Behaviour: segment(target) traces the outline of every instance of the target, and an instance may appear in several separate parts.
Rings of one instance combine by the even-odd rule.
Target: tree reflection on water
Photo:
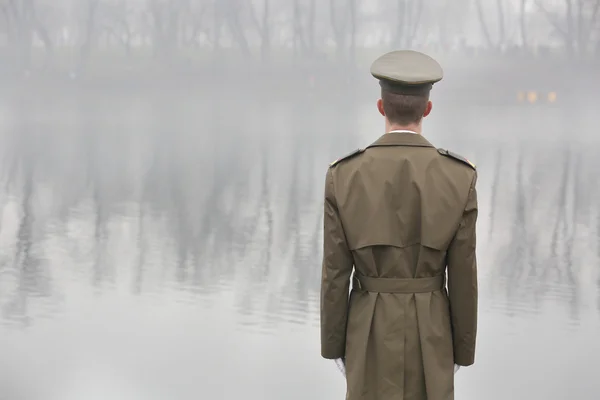
[[[356,126],[359,104],[346,97],[325,110],[310,92],[283,103],[259,96],[250,107],[247,99],[220,94],[205,103],[192,102],[181,104],[168,97],[154,97],[138,102],[136,114],[119,102],[99,101],[79,106],[76,116],[40,125],[21,107],[2,131],[2,193],[0,298],[3,320],[23,323],[58,310],[62,293],[70,285],[90,285],[99,293],[107,293],[125,283],[130,293],[138,296],[177,291],[184,298],[213,302],[217,293],[231,293],[242,324],[269,326],[281,322],[316,323],[319,292],[322,224],[322,187],[328,162],[359,144]],[[481,196],[481,221],[488,224],[486,243],[497,255],[482,257],[482,265],[491,266],[488,291],[497,306],[510,313],[538,313],[547,300],[557,300],[567,306],[571,320],[576,323],[582,308],[582,288],[588,284],[585,276],[592,276],[600,289],[597,265],[600,256],[598,188],[591,184],[599,165],[596,156],[582,145],[534,147],[524,144],[496,146],[490,159],[487,147],[473,150],[491,162],[480,164],[479,192],[489,194],[489,201]]]
[[[508,228],[504,244],[498,242],[498,262],[494,263],[494,275],[501,280],[492,279],[490,283],[494,289],[505,288],[504,300],[514,312],[538,312],[544,299],[556,298],[568,305],[571,321],[577,323],[581,309],[581,289],[589,286],[586,278],[591,270],[596,270],[597,259],[590,250],[594,244],[590,237],[599,234],[591,222],[598,213],[598,203],[593,200],[598,194],[597,189],[587,183],[597,168],[597,160],[587,152],[576,146],[562,146],[552,149],[529,149],[521,148],[516,157],[516,167],[514,182],[510,176],[495,179],[492,198],[497,195],[498,187],[503,187],[507,209],[498,200],[492,200],[496,206],[493,216],[503,216],[512,214],[512,222],[507,222]],[[498,168],[506,168],[496,163],[495,177],[500,176]],[[504,228],[495,228],[496,233]],[[509,205],[512,201],[512,211]]]

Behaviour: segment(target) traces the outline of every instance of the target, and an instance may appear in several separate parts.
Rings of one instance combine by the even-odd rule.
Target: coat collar
[[[387,146],[405,146],[428,147],[434,147],[426,138],[419,134],[404,132],[397,133],[398,132],[387,133],[383,135],[378,139],[366,148],[372,147]]]

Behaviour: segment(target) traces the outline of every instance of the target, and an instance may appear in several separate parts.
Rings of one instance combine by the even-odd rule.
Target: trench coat
[[[327,359],[344,358],[346,367],[346,400],[454,400],[454,364],[468,366],[474,363],[477,322],[477,298],[476,223],[478,210],[476,189],[477,171],[468,160],[452,152],[434,147],[423,135],[403,132],[385,134],[365,149],[360,149],[330,165],[325,180],[323,257],[321,287],[321,356]]]

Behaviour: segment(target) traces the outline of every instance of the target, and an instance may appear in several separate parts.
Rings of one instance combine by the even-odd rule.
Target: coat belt
[[[354,290],[361,291],[383,293],[407,293],[405,294],[418,293],[435,292],[443,289],[445,282],[445,274],[439,275],[433,277],[401,279],[395,278],[376,278],[359,275],[355,273],[353,277],[352,286]]]

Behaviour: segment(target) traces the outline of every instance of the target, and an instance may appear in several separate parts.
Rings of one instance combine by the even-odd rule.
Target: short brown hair
[[[429,98],[429,94],[413,95],[407,95],[394,93],[382,88],[381,95],[384,111],[389,122],[393,124],[406,125],[417,123],[422,119],[428,104]]]

